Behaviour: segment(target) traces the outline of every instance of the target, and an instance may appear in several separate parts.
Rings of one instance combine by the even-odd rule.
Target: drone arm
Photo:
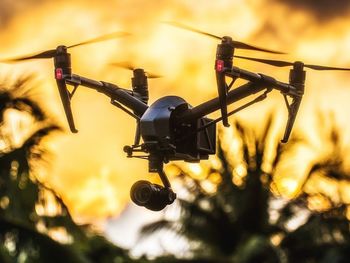
[[[232,90],[227,93],[227,105],[237,101],[266,89],[266,87],[272,87],[280,91],[284,94],[290,95],[291,94],[295,94],[296,88],[289,84],[278,81],[275,79],[266,75],[254,73],[237,67],[232,67],[232,71],[226,71],[225,75],[232,77],[238,77],[249,81],[249,82],[239,87]],[[221,108],[219,99],[217,98],[208,101],[203,103],[187,111],[179,117],[179,122],[186,122],[200,118],[217,110]]]
[[[253,82],[260,82],[264,84],[266,86],[272,87],[280,91],[284,94],[291,95],[295,94],[296,88],[293,86],[287,83],[281,82],[277,80],[272,77],[262,74],[255,73],[236,67],[232,67],[232,71],[225,73],[229,76],[235,76]]]
[[[135,96],[134,92],[124,89],[120,88],[113,84],[105,82],[90,79],[77,75],[73,74],[70,76],[65,78],[66,83],[74,85],[81,85],[90,88],[94,89],[108,96],[113,100],[118,102],[124,106],[132,110],[136,115],[142,115],[147,109],[149,107]]]
[[[203,103],[193,108],[186,111],[179,117],[178,122],[185,123],[193,120],[198,119],[217,110],[221,108],[219,98],[215,98],[211,100]],[[245,84],[228,92],[227,97],[227,103],[230,104],[234,102],[238,101],[244,98],[259,92],[266,88],[260,83],[254,82],[249,82]]]
[[[267,85],[272,87],[280,91],[283,95],[285,99],[286,104],[288,111],[288,119],[283,138],[281,142],[285,144],[288,140],[292,130],[302,99],[304,93],[305,73],[302,68],[302,65],[297,64],[297,67],[291,70],[290,77],[290,84],[281,82],[269,76],[262,74],[258,74],[254,73],[241,69],[237,67],[232,67],[232,71],[227,74],[232,74],[237,75],[241,78],[251,81],[261,81]],[[288,101],[287,96],[293,97],[291,103]]]
[[[289,136],[302,98],[302,94],[295,82],[291,82],[293,85],[281,82],[267,75],[250,72],[233,66],[231,71],[225,72],[226,76],[238,77],[249,81],[249,82],[228,92],[227,97],[227,105],[237,101],[266,89],[266,87],[277,89],[285,96],[290,96],[294,99],[292,103],[287,105],[289,113],[287,127],[282,142],[286,142]],[[219,98],[215,98],[186,111],[178,117],[178,123],[185,123],[193,120],[198,119],[221,108]]]

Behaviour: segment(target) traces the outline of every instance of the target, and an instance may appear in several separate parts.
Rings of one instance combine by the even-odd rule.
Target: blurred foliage
[[[281,246],[288,256],[290,262],[347,262],[350,255],[349,201],[346,197],[346,192],[349,188],[350,172],[346,165],[346,158],[349,148],[343,140],[342,129],[337,126],[333,113],[326,113],[318,112],[317,126],[319,127],[319,135],[322,143],[320,148],[306,141],[302,142],[319,153],[316,157],[310,164],[301,187],[301,195],[296,199],[290,202],[284,209],[290,212],[293,205],[295,210],[295,206],[304,210],[309,209],[310,215],[305,223],[298,227],[295,231],[288,233],[281,242]]]
[[[325,175],[334,178],[335,170],[338,178],[349,178],[342,168],[341,155],[333,152],[310,165],[310,169],[300,192],[295,198],[289,200],[280,196],[274,180],[278,165],[283,162],[284,154],[305,143],[301,136],[295,136],[287,146],[275,141],[273,134],[273,118],[270,116],[261,135],[237,122],[233,128],[234,132],[226,140],[224,131],[220,133],[218,145],[218,155],[221,165],[217,167],[212,167],[208,170],[204,180],[193,177],[181,166],[177,166],[178,175],[187,189],[186,197],[178,201],[181,211],[179,217],[175,219],[165,217],[158,221],[144,226],[140,234],[144,238],[158,231],[172,231],[187,239],[190,244],[190,257],[199,262],[346,262],[349,255],[349,222],[346,217],[347,205],[341,202],[326,209],[320,210],[310,210],[310,199],[315,193],[307,193],[304,188],[315,171],[322,169]],[[213,175],[220,175],[220,180],[216,179],[216,191],[207,191],[207,183]],[[336,150],[339,137],[334,129],[331,133],[330,142]],[[324,194],[318,192],[317,195],[327,198]],[[239,145],[235,151],[231,145]]]
[[[49,154],[45,150],[41,142],[53,133],[61,130],[59,127],[49,122],[46,114],[35,100],[30,95],[30,86],[33,80],[29,78],[21,78],[14,82],[4,81],[0,86],[0,196],[0,262],[4,263],[21,262],[70,262],[74,263],[91,262],[132,262],[126,251],[113,245],[103,237],[94,232],[87,226],[80,226],[75,223],[63,201],[56,192],[38,180],[37,174],[40,170],[40,166]],[[28,125],[22,128],[26,130],[19,143],[14,140],[13,133],[22,131],[9,131],[9,127],[22,127],[8,123],[14,119],[5,117],[12,109],[33,121]]]
[[[233,126],[230,133],[220,132],[217,159],[199,178],[189,176],[184,167],[177,166],[178,178],[183,181],[186,188],[186,198],[177,200],[181,211],[178,218],[165,219],[143,226],[142,235],[147,237],[157,231],[166,229],[186,238],[191,248],[187,258],[180,258],[169,253],[150,261],[145,256],[135,260],[129,256],[128,252],[114,245],[85,225],[76,225],[60,196],[52,189],[38,180],[41,166],[49,162],[49,154],[42,145],[43,140],[61,129],[52,123],[40,106],[29,94],[31,78],[22,78],[10,84],[6,80],[0,86],[0,262],[8,263],[17,262],[75,262],[211,262],[347,262],[350,252],[349,222],[346,216],[349,212],[347,200],[340,193],[337,197],[323,189],[315,187],[316,183],[321,181],[337,183],[337,191],[341,192],[340,184],[349,182],[350,175],[345,165],[340,132],[334,125],[325,140],[330,146],[330,150],[312,163],[300,187],[300,192],[294,199],[286,200],[279,195],[275,180],[278,165],[284,162],[284,154],[307,142],[295,136],[288,145],[283,145],[276,141],[273,132],[273,118],[270,116],[262,133],[257,133],[237,122]],[[31,120],[30,125],[9,125],[12,119],[7,116],[12,110],[22,114]],[[12,126],[27,130],[17,133],[22,135],[21,141],[13,137]],[[321,208],[311,204],[316,203],[329,204]]]

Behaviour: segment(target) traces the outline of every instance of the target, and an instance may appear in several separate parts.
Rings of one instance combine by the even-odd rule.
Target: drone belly
[[[168,108],[154,108],[154,109],[150,111],[145,113],[143,117],[141,119],[140,124],[141,134],[144,141],[146,142],[150,140],[161,140],[165,139],[170,136],[169,135],[169,121],[170,115],[167,109]]]
[[[145,143],[152,141],[155,141],[159,143],[166,142],[164,141],[170,142],[172,138],[172,134],[171,127],[172,126],[171,119],[173,112],[179,107],[187,106],[187,104],[182,98],[175,96],[167,96],[158,100],[152,104],[142,116],[140,122],[140,127],[141,135]]]
[[[207,159],[209,154],[215,154],[215,138],[216,134],[215,124],[203,130],[199,131],[197,130],[212,120],[204,117],[188,123],[177,123],[176,116],[189,109],[190,105],[180,97],[172,96],[167,96],[158,100],[149,107],[140,120],[140,127],[141,135],[144,141],[145,150],[151,154],[161,155],[168,160],[183,160],[189,162],[197,162],[202,159]]]

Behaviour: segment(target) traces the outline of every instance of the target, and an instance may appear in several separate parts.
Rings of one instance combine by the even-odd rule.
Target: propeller
[[[135,69],[140,69],[128,62],[124,62],[126,61],[122,62],[117,62],[109,63],[109,65],[126,69],[133,71],[137,70]],[[147,78],[151,78],[149,79],[155,78],[159,78],[163,77],[162,75],[154,74],[147,71],[144,72],[147,74]]]
[[[266,64],[278,67],[282,67],[293,66],[296,64],[294,63],[302,63],[300,62],[291,62],[279,60],[264,59],[249,57],[243,56],[239,56],[235,55],[234,57],[238,58],[243,59],[254,61]],[[324,66],[308,64],[303,64],[303,67],[309,68],[315,70],[342,70],[349,71],[350,69],[350,68],[334,67],[328,66]]]
[[[34,59],[46,59],[55,57],[57,53],[57,49],[52,49],[37,53],[31,54],[18,57],[5,59],[1,59],[0,62],[5,63],[17,62],[29,60]],[[74,44],[66,47],[67,48],[72,48],[89,44],[96,43],[113,39],[123,37],[130,35],[129,33],[123,32],[114,32],[112,33],[111,33],[96,37],[89,40]]]
[[[172,26],[190,31],[216,39],[221,40],[230,39],[230,37],[222,37],[203,31],[199,30],[183,24],[175,22],[163,22],[165,23]],[[270,53],[277,54],[286,54],[283,52],[281,52],[268,49],[262,48],[239,41],[232,40],[233,48],[242,49],[252,50]]]

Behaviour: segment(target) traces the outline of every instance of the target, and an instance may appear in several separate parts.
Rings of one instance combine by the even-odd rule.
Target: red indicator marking
[[[56,68],[55,71],[55,78],[59,80],[63,79],[63,72],[62,68]]]
[[[216,60],[216,64],[215,67],[216,71],[221,72],[224,70],[224,61],[222,60]]]

